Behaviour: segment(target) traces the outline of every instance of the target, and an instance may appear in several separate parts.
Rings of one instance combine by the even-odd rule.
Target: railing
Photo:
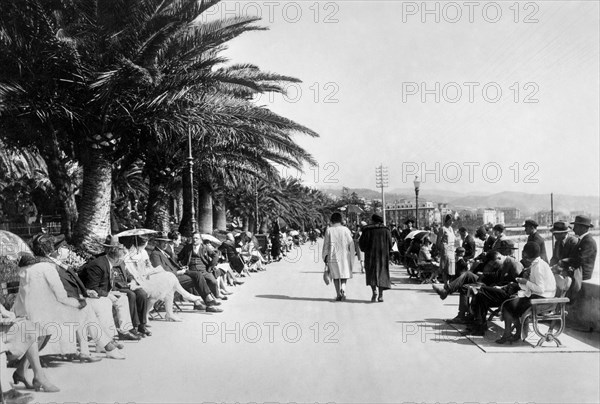
[[[17,235],[23,238],[31,238],[36,234],[42,232],[43,228],[48,234],[60,234],[61,226],[61,221],[59,216],[41,216],[41,223],[34,223],[29,225],[20,221],[4,221],[0,222],[0,230],[8,231]]]

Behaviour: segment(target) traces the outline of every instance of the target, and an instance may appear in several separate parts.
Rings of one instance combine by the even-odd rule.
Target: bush
[[[12,282],[19,281],[18,272],[18,268],[17,261],[13,260],[7,258],[2,256],[0,259],[0,283]]]

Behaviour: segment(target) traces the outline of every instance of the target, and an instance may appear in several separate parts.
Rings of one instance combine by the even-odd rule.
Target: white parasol
[[[430,232],[426,230],[413,230],[415,231],[411,231],[405,238],[406,239],[412,239],[421,234],[426,233],[428,234]]]
[[[216,246],[220,246],[222,243],[220,240],[212,235],[208,234],[202,234],[201,236],[202,240],[207,240]]]

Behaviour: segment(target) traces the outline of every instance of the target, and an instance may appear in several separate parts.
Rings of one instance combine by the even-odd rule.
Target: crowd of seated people
[[[79,268],[72,268],[61,259],[63,238],[45,234],[36,235],[30,244],[34,255],[23,254],[19,263],[19,290],[11,312],[1,306],[2,334],[0,349],[1,385],[6,394],[2,397],[11,403],[30,402],[34,397],[15,389],[5,389],[11,385],[47,392],[56,392],[60,389],[50,382],[42,366],[43,361],[60,360],[84,362],[96,362],[103,359],[126,359],[124,341],[139,341],[152,335],[148,312],[159,307],[155,303],[164,305],[167,321],[182,321],[174,312],[175,299],[180,298],[193,303],[193,309],[214,313],[222,313],[221,302],[234,292],[230,289],[244,283],[241,278],[245,273],[264,271],[267,263],[251,233],[230,234],[227,241],[218,248],[197,232],[192,235],[191,242],[179,250],[181,235],[177,232],[166,233],[158,232],[152,241],[153,247],[148,247],[149,239],[143,236],[109,237],[102,244],[105,253],[90,260]],[[6,376],[6,357],[16,366],[10,381]],[[96,356],[90,353],[91,346],[95,346]],[[27,372],[31,366],[33,378]]]
[[[460,229],[464,247],[457,250],[457,272],[455,278],[443,284],[433,284],[432,287],[442,300],[454,293],[459,293],[459,304],[457,316],[446,322],[467,325],[466,331],[469,335],[484,336],[488,329],[487,319],[489,310],[494,308],[504,323],[504,334],[495,342],[499,344],[511,343],[522,338],[520,317],[531,307],[531,300],[558,296],[563,292],[557,285],[557,280],[569,277],[574,281],[565,284],[578,285],[575,274],[579,271],[581,279],[591,279],[597,253],[597,246],[590,234],[591,220],[584,216],[577,216],[573,224],[574,235],[569,234],[571,228],[567,222],[555,222],[550,230],[555,240],[552,258],[548,261],[545,251],[545,239],[537,233],[537,223],[530,219],[525,221],[524,228],[528,237],[521,253],[522,258],[520,262],[514,258],[514,243],[504,235],[505,226],[498,224],[492,227],[493,235],[489,235],[485,227],[478,228],[475,235],[483,244],[483,251],[475,257],[475,250],[470,250],[474,257],[469,260],[463,259],[462,270],[458,269],[459,251],[466,257],[469,246],[464,245],[468,239],[465,229]],[[579,290],[577,286],[571,286],[566,295],[571,299],[575,299]],[[428,254],[423,254],[423,265],[429,265]]]

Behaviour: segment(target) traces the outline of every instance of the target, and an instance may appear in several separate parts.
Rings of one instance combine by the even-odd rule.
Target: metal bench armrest
[[[571,300],[568,298],[564,297],[562,298],[548,298],[532,299],[531,302],[532,306],[540,305],[545,304],[552,304],[567,303]]]

